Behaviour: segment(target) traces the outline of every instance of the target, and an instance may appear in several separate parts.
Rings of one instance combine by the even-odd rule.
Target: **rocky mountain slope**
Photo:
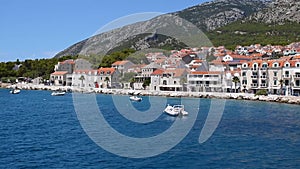
[[[179,16],[189,21],[197,26],[204,31],[210,31],[241,19],[244,19],[252,14],[265,8],[269,2],[260,0],[217,0],[202,4],[174,13],[174,14]]]
[[[268,0],[216,0],[205,3],[176,12],[169,14],[159,16],[150,20],[129,25],[97,35],[83,41],[79,42],[65,50],[57,54],[55,57],[59,57],[67,55],[101,55],[115,49],[130,48],[137,50],[154,47],[159,47],[172,46],[175,48],[183,45],[170,37],[177,37],[181,33],[188,38],[193,38],[189,32],[196,29],[189,23],[181,23],[186,20],[195,25],[209,36],[209,39],[213,34],[212,39],[213,44],[218,44],[219,40],[218,36],[222,35],[222,28],[235,28],[234,24],[239,25],[245,23],[249,25],[253,22],[266,25],[271,23],[274,25],[284,25],[286,21],[290,21],[299,23],[299,0],[276,0],[272,1]],[[254,34],[246,34],[243,38],[237,41],[243,41]],[[168,17],[174,17],[175,23],[170,23]],[[161,34],[165,35],[166,30],[168,32],[167,36],[157,36]],[[176,27],[175,30],[169,29],[169,27]],[[236,34],[236,30],[234,35],[240,36],[240,34]],[[189,43],[182,44],[189,46]],[[255,26],[251,32],[255,31]],[[227,38],[227,35],[222,38]],[[260,32],[263,34],[267,32]]]
[[[300,23],[300,1],[298,0],[276,0],[266,5],[268,7],[258,12],[251,15],[247,20],[253,20],[255,21],[269,24],[274,23],[279,24],[283,24],[287,22],[287,21]]]

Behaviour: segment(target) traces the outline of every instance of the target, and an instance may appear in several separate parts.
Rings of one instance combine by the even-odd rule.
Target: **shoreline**
[[[207,92],[188,92],[180,91],[176,92],[172,91],[157,91],[141,90],[121,89],[117,89],[95,88],[82,88],[67,86],[48,86],[40,84],[41,85],[27,84],[17,84],[11,85],[5,84],[1,84],[1,88],[10,89],[8,88],[16,87],[22,90],[47,90],[54,91],[56,90],[69,91],[87,93],[105,94],[124,95],[133,95],[150,96],[173,97],[179,97],[202,98],[210,98],[223,99],[246,100],[272,102],[282,103],[295,104],[300,105],[300,97],[298,96],[269,95],[267,96],[260,95],[260,96],[252,94],[246,93],[229,93]]]

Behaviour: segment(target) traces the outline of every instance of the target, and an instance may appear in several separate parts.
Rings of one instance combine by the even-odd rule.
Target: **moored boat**
[[[9,92],[12,94],[18,94],[22,91],[19,89],[13,89]]]
[[[65,95],[65,92],[63,91],[54,91],[50,94],[53,96],[61,96]]]
[[[188,115],[188,112],[184,110],[184,105],[172,105],[174,106],[167,105],[167,106],[164,111],[166,113],[169,115],[174,116],[184,116]]]
[[[133,101],[142,101],[142,98],[137,96],[130,96],[129,99]]]

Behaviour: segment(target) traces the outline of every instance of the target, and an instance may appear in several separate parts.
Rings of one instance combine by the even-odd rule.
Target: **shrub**
[[[268,95],[268,91],[265,89],[260,89],[262,90],[258,90],[255,95],[255,96],[258,95],[262,95],[267,96]]]

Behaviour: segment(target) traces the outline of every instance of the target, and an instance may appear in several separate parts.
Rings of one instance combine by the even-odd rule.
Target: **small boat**
[[[66,92],[62,91],[54,91],[50,94],[53,96],[61,96],[65,95]]]
[[[21,90],[17,89],[13,89],[9,92],[12,94],[19,94]]]
[[[137,96],[131,96],[128,98],[132,101],[142,101],[142,98]]]
[[[188,115],[188,112],[184,110],[184,105],[172,105],[174,106],[167,105],[167,106],[164,111],[166,113],[169,115],[174,116],[184,116]]]

